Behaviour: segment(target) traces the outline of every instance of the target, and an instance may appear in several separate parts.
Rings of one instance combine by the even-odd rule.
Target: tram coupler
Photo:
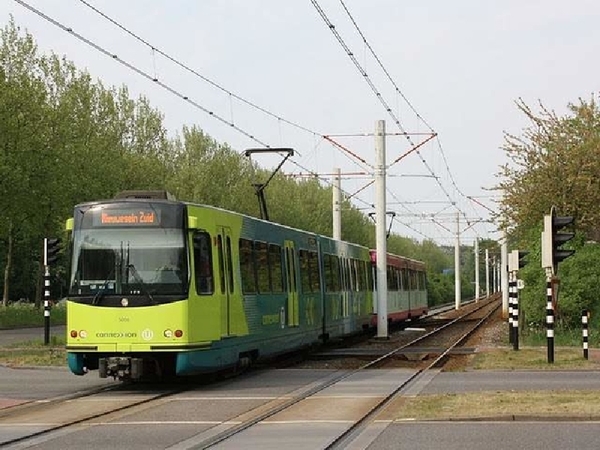
[[[143,373],[143,358],[119,357],[108,357],[106,358],[100,358],[98,366],[100,378],[106,378],[111,375],[115,379],[123,380],[130,379],[138,379],[142,377]]]

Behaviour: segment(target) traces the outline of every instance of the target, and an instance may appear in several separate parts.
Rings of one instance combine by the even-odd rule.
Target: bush
[[[14,302],[5,307],[0,307],[0,328],[16,328],[29,327],[44,326],[44,308],[37,309],[33,303],[19,302]],[[50,319],[51,325],[62,325],[66,324],[66,305],[59,303],[51,308]]]

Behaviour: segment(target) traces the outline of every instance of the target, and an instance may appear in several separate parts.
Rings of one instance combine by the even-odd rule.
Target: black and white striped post
[[[546,285],[547,297],[546,316],[547,340],[547,357],[548,363],[554,363],[554,313],[553,296],[553,292],[552,273],[550,268],[547,272],[547,281]]]
[[[583,356],[585,360],[589,359],[588,336],[588,329],[589,313],[587,309],[583,309],[581,317],[582,326],[583,348]]]
[[[514,281],[513,312],[513,350],[519,350],[519,309],[518,286],[517,274],[515,271],[514,276]]]
[[[48,259],[48,238],[44,238],[44,253],[43,251],[44,279],[44,343],[45,345],[49,344],[50,337],[50,271]]]
[[[508,309],[509,331],[509,343],[514,343],[514,301],[516,293],[516,276],[514,271],[509,271],[508,293],[509,299]]]

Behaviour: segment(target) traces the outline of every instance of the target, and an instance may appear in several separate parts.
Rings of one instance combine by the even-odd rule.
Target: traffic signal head
[[[518,250],[518,267],[519,269],[524,267],[524,266],[528,264],[529,261],[526,260],[526,257],[529,253],[529,251]]]
[[[563,249],[559,247],[575,237],[574,232],[566,231],[562,231],[564,228],[572,226],[574,222],[574,217],[570,216],[556,216],[552,208],[552,214],[544,216],[544,230],[542,233],[542,266],[545,268],[551,268],[553,275],[557,273],[559,263],[575,253],[575,250]]]
[[[528,251],[514,250],[510,252],[508,260],[509,272],[515,272],[526,265],[529,262],[524,259],[529,253]]]
[[[45,264],[50,265],[54,264],[59,258],[61,239],[59,238],[45,238]]]

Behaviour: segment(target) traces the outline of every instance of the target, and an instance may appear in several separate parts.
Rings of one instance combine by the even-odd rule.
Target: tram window
[[[351,259],[351,269],[354,282],[353,285],[353,289],[357,291],[363,291],[361,275],[359,269],[358,270],[359,265],[359,261],[355,259]]]
[[[311,291],[314,292],[320,292],[320,275],[318,255],[317,252],[310,251],[308,252],[309,260],[310,283]]]
[[[224,270],[225,272],[224,257],[223,244],[221,235],[218,235],[217,238],[218,261],[219,267],[219,277],[220,287],[221,293],[225,293],[225,275]]]
[[[268,248],[267,243],[263,242],[255,242],[255,248],[256,264],[258,284],[258,292],[263,293],[267,293],[271,291],[269,279],[268,252]]]
[[[231,239],[228,235],[226,238],[227,264],[228,266],[228,276],[229,292],[232,293],[234,292],[234,285],[232,256]]]
[[[332,255],[332,276],[333,290],[335,291],[339,291],[340,289],[340,262],[338,257],[334,255]]]
[[[372,266],[370,262],[363,261],[361,265],[361,270],[363,271],[366,282],[365,290],[371,292],[374,290],[373,282],[372,277]]]
[[[214,288],[212,264],[211,243],[211,239],[208,233],[204,232],[197,232],[194,236],[193,240],[194,246],[194,259],[196,288],[197,294],[209,294],[213,293]]]
[[[341,258],[340,260],[341,276],[341,290],[344,291],[350,290],[350,282],[348,266],[348,260],[345,258]]]
[[[407,269],[405,268],[401,270],[402,286],[404,290],[408,290],[410,289],[408,276]]]
[[[325,284],[325,288],[326,292],[331,292],[335,289],[333,289],[332,256],[329,254],[324,254],[324,266]]]
[[[281,247],[277,245],[270,244],[268,249],[269,265],[270,278],[272,286],[272,291],[278,293],[283,292],[283,275],[281,259]]]
[[[254,260],[253,251],[253,242],[245,239],[240,239],[239,244],[240,249],[239,253],[240,257],[240,265],[242,285],[242,291],[245,293],[256,293],[256,281]]]
[[[412,284],[412,288],[413,290],[417,290],[419,289],[418,276],[417,272],[413,270],[412,272],[411,270],[412,280],[411,278]]]
[[[306,293],[310,292],[310,262],[308,252],[307,250],[299,250],[300,267],[301,283],[302,292]]]
[[[396,272],[395,268],[389,265],[387,267],[387,285],[388,291],[397,291],[398,289],[396,274]]]

